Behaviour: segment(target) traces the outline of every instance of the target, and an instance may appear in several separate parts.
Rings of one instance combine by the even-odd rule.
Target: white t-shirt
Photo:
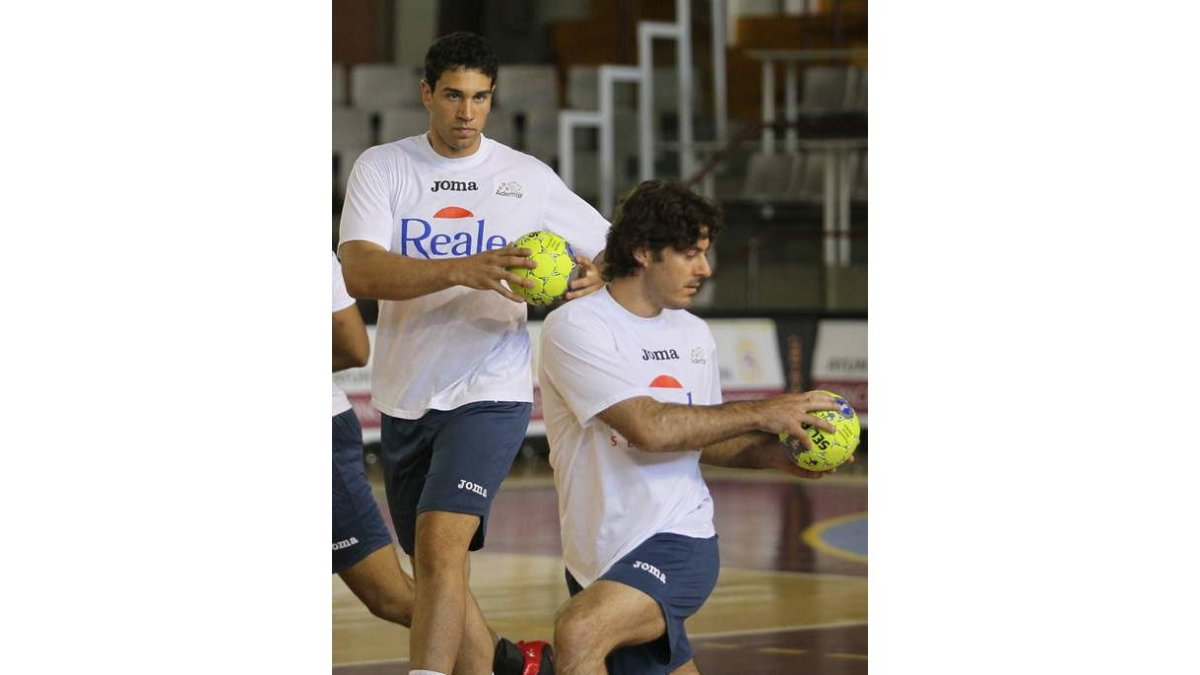
[[[340,242],[366,239],[393,253],[424,259],[462,257],[501,247],[527,233],[548,228],[566,239],[576,254],[593,258],[603,249],[609,224],[595,209],[569,190],[549,167],[532,157],[484,137],[477,152],[464,158],[446,158],[436,154],[423,134],[369,149],[358,158],[350,177],[340,227]],[[478,400],[532,401],[529,337],[526,330],[526,305],[508,300],[496,292],[457,286],[410,300],[380,302],[372,377],[372,403],[380,411],[396,418],[417,419],[430,409],[449,410]]]
[[[335,254],[331,252],[332,260],[332,311],[336,312],[354,304],[355,300],[349,295],[345,285],[340,264]],[[333,382],[332,386],[333,406],[333,417],[351,408],[347,395]]]
[[[569,572],[586,588],[622,557],[655,533],[668,532],[703,538],[714,536],[712,500],[699,468],[700,450],[649,453],[638,449],[596,415],[622,400],[646,395],[662,402],[689,405],[715,405],[722,402],[715,340],[704,321],[684,310],[664,310],[655,318],[641,318],[622,308],[605,289],[565,304],[548,315],[541,332],[540,377],[543,410],[558,497],[564,561]]]

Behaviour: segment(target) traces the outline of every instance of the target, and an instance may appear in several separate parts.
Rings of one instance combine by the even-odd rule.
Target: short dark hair
[[[722,226],[722,217],[719,207],[679,184],[660,180],[649,180],[639,184],[623,197],[617,207],[607,238],[603,277],[607,281],[634,275],[641,265],[634,257],[634,251],[643,248],[650,248],[656,260],[661,259],[661,251],[668,246],[682,252],[695,245],[704,235],[713,243]]]
[[[425,56],[424,79],[432,91],[436,86],[436,82],[445,71],[460,68],[479,71],[490,78],[492,86],[495,86],[498,73],[498,59],[492,46],[486,38],[473,33],[461,31],[442,36],[431,45]]]

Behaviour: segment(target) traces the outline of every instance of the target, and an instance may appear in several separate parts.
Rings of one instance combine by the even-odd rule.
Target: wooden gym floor
[[[856,464],[818,481],[801,481],[779,474],[703,468],[713,496],[722,567],[717,587],[703,608],[686,623],[698,666],[705,675],[762,674],[865,674],[867,670],[867,481],[865,452]],[[499,634],[514,640],[551,639],[555,612],[568,596],[563,579],[556,499],[551,474],[543,454],[519,457],[494,502],[485,549],[472,555],[472,588],[489,623]],[[408,630],[373,617],[335,574],[332,578],[333,672],[337,675],[407,674]],[[371,475],[385,520],[387,511],[377,474]]]

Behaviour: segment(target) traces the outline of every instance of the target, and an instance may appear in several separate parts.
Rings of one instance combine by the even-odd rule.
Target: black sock
[[[524,667],[524,658],[520,649],[513,642],[501,637],[498,642],[495,650],[493,664],[493,671],[495,675],[519,675]]]

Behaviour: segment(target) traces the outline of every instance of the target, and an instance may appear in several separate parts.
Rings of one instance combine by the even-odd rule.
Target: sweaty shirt
[[[461,159],[438,156],[424,134],[367,149],[358,159],[350,175],[340,228],[340,241],[367,240],[397,254],[422,259],[462,257],[501,247],[529,232],[548,228],[566,239],[576,254],[594,258],[603,248],[609,224],[595,209],[569,190],[549,167],[532,157],[484,137],[477,152]],[[532,384],[525,304],[511,301],[495,292],[457,286],[410,300],[380,302],[372,377],[372,403],[379,411],[397,418],[417,419],[430,409],[449,410],[480,400],[532,402]]]
[[[700,538],[714,536],[712,499],[699,470],[700,449],[671,452],[648,452],[638,449],[596,415],[620,401],[646,395],[661,402],[688,405],[715,405],[722,402],[715,340],[704,321],[684,310],[664,310],[655,318],[642,318],[622,308],[605,289],[568,303],[548,315],[541,332],[539,383],[559,506],[564,562],[573,577],[585,588],[607,571],[610,566],[655,533],[670,532]]]

